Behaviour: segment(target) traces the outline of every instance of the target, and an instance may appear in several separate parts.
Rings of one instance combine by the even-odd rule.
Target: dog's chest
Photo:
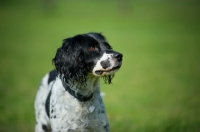
[[[63,93],[65,94],[55,97],[52,97],[57,95],[52,95],[50,106],[50,119],[52,130],[55,131],[59,130],[64,131],[76,130],[77,131],[93,131],[91,130],[100,131],[104,131],[104,126],[107,124],[107,120],[104,105],[100,96],[96,94],[92,100],[82,103],[77,100],[69,94],[67,93]]]

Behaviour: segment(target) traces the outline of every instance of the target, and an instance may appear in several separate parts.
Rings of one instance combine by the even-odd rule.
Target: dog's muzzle
[[[121,53],[115,52],[114,54],[113,52],[112,58],[109,58],[103,61],[100,62],[102,63],[100,63],[103,69],[99,70],[97,70],[94,72],[98,75],[103,75],[116,72],[121,66],[122,65],[122,61],[123,55]],[[113,63],[115,64],[112,64]]]

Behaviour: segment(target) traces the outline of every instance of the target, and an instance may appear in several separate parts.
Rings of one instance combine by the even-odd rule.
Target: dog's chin
[[[111,75],[118,71],[120,69],[121,65],[118,65],[118,66],[111,68],[103,70],[97,70],[94,72],[96,76],[102,76],[107,75]]]

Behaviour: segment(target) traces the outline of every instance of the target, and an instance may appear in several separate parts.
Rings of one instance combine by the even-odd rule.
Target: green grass
[[[72,1],[72,0],[47,3],[27,1],[0,1],[0,114],[0,132],[11,132],[16,131],[21,132],[34,131],[35,118],[33,105],[36,92],[41,79],[45,73],[53,68],[51,61],[55,54],[57,48],[61,45],[62,39],[81,33],[93,31],[102,32],[106,37],[115,50],[122,52],[124,56],[123,65],[115,77],[112,85],[107,85],[102,83],[102,91],[107,92],[104,100],[112,132],[130,132],[134,131],[139,132],[200,132],[200,54],[199,56],[200,42],[200,3],[193,1],[178,1],[174,2],[170,1],[125,1],[128,3],[117,1]]]

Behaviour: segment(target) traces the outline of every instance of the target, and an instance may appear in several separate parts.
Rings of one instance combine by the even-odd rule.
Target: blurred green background
[[[115,77],[112,85],[101,84],[102,90],[106,95],[104,99],[112,132],[199,132],[200,130],[200,24],[200,2],[197,0],[180,1],[182,0],[137,0],[133,1],[129,0],[81,0],[83,1],[74,0],[0,0],[0,132],[29,132],[34,131],[35,119],[33,105],[38,86],[42,77],[50,70],[54,68],[51,61],[55,54],[57,49],[61,44],[63,39],[78,34],[94,31],[103,33],[115,50],[122,52],[124,56],[123,65]]]

